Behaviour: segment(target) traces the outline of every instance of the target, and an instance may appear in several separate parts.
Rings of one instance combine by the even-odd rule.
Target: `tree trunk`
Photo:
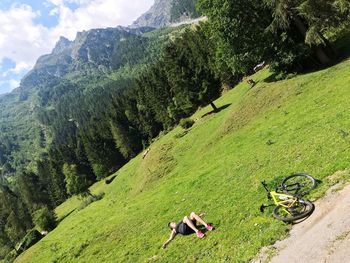
[[[294,23],[296,27],[300,33],[304,38],[305,39],[307,31],[307,28],[303,21],[297,16],[293,16]]]
[[[210,102],[210,104],[212,107],[214,112],[218,112],[218,109],[214,103],[215,102]]]
[[[338,56],[338,53],[336,49],[332,43],[320,32],[318,32],[318,35],[320,38],[324,43],[327,48],[327,51],[329,51],[331,55],[331,56],[336,57]]]
[[[325,52],[325,48],[327,47],[319,46],[314,46],[315,55],[317,59],[321,65],[327,65],[331,63],[331,60],[327,53]],[[294,16],[293,19],[295,25],[299,32],[303,35],[304,39],[305,39],[307,31],[307,27],[302,20],[298,16]]]
[[[322,46],[315,46],[315,54],[318,60],[321,64],[322,65],[329,65],[331,62],[331,60],[325,51],[324,47]]]

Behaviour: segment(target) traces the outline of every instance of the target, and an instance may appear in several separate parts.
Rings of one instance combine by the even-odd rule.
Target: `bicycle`
[[[267,196],[269,200],[273,200],[275,207],[273,211],[273,216],[277,219],[286,222],[292,222],[309,216],[313,212],[315,208],[313,203],[307,200],[302,199],[302,197],[309,193],[316,187],[316,180],[311,176],[307,174],[294,174],[289,176],[284,179],[279,187],[277,187],[275,191],[270,191],[266,183],[265,182],[261,182],[263,186],[267,192]],[[259,210],[263,213],[266,208],[273,205],[266,205],[262,204]]]

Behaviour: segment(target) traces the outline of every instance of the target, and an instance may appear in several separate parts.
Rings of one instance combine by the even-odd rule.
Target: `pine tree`
[[[31,210],[31,212],[35,211],[37,208],[45,204],[50,204],[50,201],[48,197],[47,190],[44,186],[44,184],[40,181],[38,176],[35,173],[31,172],[22,172],[19,176],[17,182],[18,180],[19,193],[20,191],[21,198]]]
[[[63,172],[65,176],[65,178],[67,193],[72,196],[75,195],[79,195],[83,196],[91,194],[90,193],[88,187],[90,186],[89,182],[86,177],[86,175],[80,174],[78,170],[77,165],[73,164],[69,164],[65,163],[63,166]]]
[[[31,217],[27,208],[18,195],[13,192],[8,186],[0,186],[0,228],[2,239],[8,239],[10,246],[14,248],[16,243],[21,239],[32,226],[32,221]]]

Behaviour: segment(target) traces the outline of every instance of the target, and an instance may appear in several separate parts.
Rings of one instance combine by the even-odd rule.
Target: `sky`
[[[155,0],[0,0],[0,94],[7,93],[19,86],[21,78],[34,66],[36,61],[41,55],[50,53],[61,35],[71,40],[75,38],[77,32],[94,28],[98,28],[115,27],[119,25],[125,26],[129,25],[141,15],[149,9]]]

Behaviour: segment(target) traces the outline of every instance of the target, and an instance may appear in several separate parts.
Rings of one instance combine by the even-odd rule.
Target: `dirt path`
[[[306,220],[294,226],[293,227],[288,238],[277,243],[264,251],[253,261],[254,263],[263,262],[279,263],[283,262],[296,263],[343,263],[350,262],[350,254],[349,250],[350,246],[350,184],[340,191],[335,191],[335,187],[329,190],[326,196],[315,203],[316,208],[314,213]],[[269,257],[273,250],[275,255],[269,261]]]

